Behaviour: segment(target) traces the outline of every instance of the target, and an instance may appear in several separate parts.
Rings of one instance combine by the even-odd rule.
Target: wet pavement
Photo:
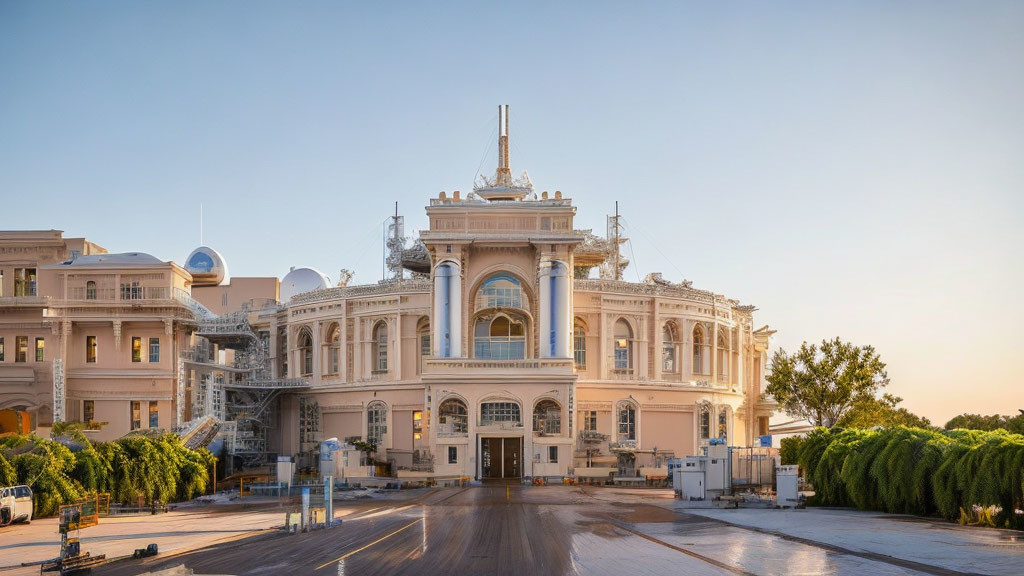
[[[628,502],[607,501],[608,491],[567,487],[510,487],[507,500],[505,485],[474,488],[424,490],[402,501],[375,503],[375,507],[340,511],[346,518],[341,527],[298,535],[272,534],[226,543],[171,557],[116,563],[92,572],[99,575],[132,575],[183,564],[198,574],[475,574],[716,575],[883,574],[1021,574],[1007,569],[1024,565],[1024,545],[1017,541],[1001,548],[984,545],[967,532],[958,543],[976,561],[971,565],[928,556],[929,548],[910,534],[921,546],[897,550],[902,555],[892,555],[852,542],[834,541],[844,527],[825,511],[820,515],[806,515],[824,536],[823,541],[784,532],[787,522],[784,510],[677,511],[673,500],[623,496]],[[901,528],[923,529],[915,524],[868,516],[856,519],[858,531],[872,524],[892,529],[890,540],[902,538]],[[757,523],[775,523],[773,528],[761,528]],[[955,540],[958,530],[948,530]]]

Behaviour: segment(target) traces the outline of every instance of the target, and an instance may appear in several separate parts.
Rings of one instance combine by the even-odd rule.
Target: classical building
[[[0,364],[0,408],[28,408],[41,425],[50,421],[49,405],[67,418],[110,421],[104,433],[115,437],[136,428],[136,402],[154,427],[179,426],[185,436],[202,423],[216,422],[234,466],[261,466],[277,455],[295,455],[301,465],[316,465],[322,440],[365,440],[377,445],[376,460],[390,463],[394,476],[439,478],[606,477],[611,472],[628,475],[662,465],[665,458],[693,455],[713,441],[752,446],[766,431],[775,404],[764,402],[761,395],[770,330],[754,326],[754,307],[652,273],[642,282],[623,282],[618,217],[610,217],[607,238],[575,228],[576,205],[560,192],[536,192],[528,177],[512,178],[508,156],[508,108],[500,109],[499,160],[495,177],[480,180],[470,194],[440,192],[426,207],[430,227],[408,246],[396,215],[388,248],[392,279],[367,286],[335,285],[311,269],[294,269],[283,279],[237,279],[223,286],[222,258],[206,247],[189,256],[184,269],[140,255],[115,257],[56,255],[42,267],[50,300],[32,306],[0,299],[0,336],[13,343],[31,323],[17,314],[41,315],[40,328],[54,339],[54,359],[65,363],[63,376],[43,362],[31,376],[32,395],[11,395],[8,373],[19,366],[9,351]],[[136,337],[146,356],[155,338],[160,351],[145,371],[135,370]],[[113,364],[90,366],[90,346],[114,351]],[[359,461],[339,463],[349,477],[371,474]],[[138,276],[139,305],[124,301],[135,285],[129,277]],[[90,282],[110,299],[88,298]],[[4,279],[19,273],[3,262]]]

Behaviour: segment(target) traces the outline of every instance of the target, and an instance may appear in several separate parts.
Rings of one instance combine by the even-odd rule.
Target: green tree
[[[773,355],[767,390],[791,416],[805,418],[813,425],[830,427],[835,425],[856,403],[872,401],[880,389],[888,385],[889,381],[883,362],[872,346],[857,346],[837,339],[823,340],[820,346],[804,342],[798,351],[791,355],[780,349]]]
[[[915,428],[932,428],[929,418],[917,416],[905,408],[897,406],[903,399],[885,392],[880,398],[872,397],[858,401],[838,420],[837,425],[846,428],[866,428],[903,426]]]
[[[999,429],[1003,429],[1018,434],[1024,434],[1024,409],[1021,409],[1018,415],[1012,417],[995,414],[986,416],[977,414],[972,414],[966,413],[953,418],[945,424],[944,428],[948,430],[961,429],[982,430],[991,431]]]

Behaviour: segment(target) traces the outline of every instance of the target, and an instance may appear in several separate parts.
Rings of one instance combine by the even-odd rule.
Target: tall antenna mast
[[[619,251],[620,245],[619,222],[619,204],[617,200],[615,203],[614,233],[614,276],[615,280],[621,280],[619,261],[620,255]]]
[[[499,155],[499,161],[496,173],[496,186],[511,186],[512,183],[509,159],[509,105],[505,105],[504,109],[499,104],[499,135],[498,139]]]

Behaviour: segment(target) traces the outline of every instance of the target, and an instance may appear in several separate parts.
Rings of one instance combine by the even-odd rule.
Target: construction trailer
[[[703,500],[732,495],[739,492],[767,493],[775,490],[776,478],[776,468],[778,464],[778,450],[770,447],[730,447],[723,445],[712,445],[707,447],[706,454],[677,459],[670,463],[672,472],[673,488],[677,497],[687,500]]]

